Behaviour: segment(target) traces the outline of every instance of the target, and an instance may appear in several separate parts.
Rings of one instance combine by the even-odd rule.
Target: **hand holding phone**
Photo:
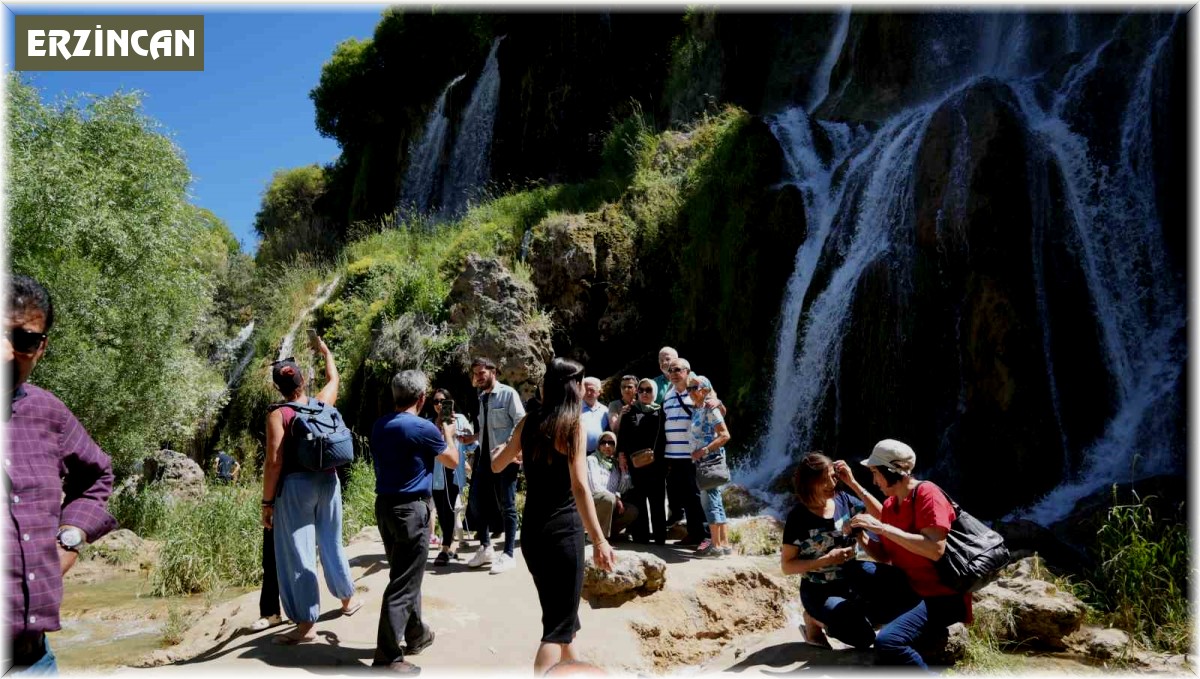
[[[311,349],[318,352],[322,352],[323,343],[315,329],[309,328],[307,331],[308,342]]]
[[[455,422],[454,411],[454,400],[446,398],[441,404],[441,422],[445,424],[451,424]]]

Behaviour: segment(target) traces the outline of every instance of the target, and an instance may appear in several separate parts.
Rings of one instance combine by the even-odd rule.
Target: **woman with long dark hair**
[[[521,543],[523,555],[534,581],[542,611],[543,635],[534,660],[534,672],[539,676],[558,662],[576,660],[573,642],[579,627],[578,608],[582,590],[584,566],[584,528],[592,539],[594,564],[603,570],[611,570],[615,556],[601,529],[587,481],[586,433],[581,425],[583,366],[567,359],[553,358],[543,380],[542,406],[520,422],[506,446],[492,457],[491,468],[498,473],[521,455],[526,478],[526,498],[522,520]]]
[[[451,559],[458,559],[454,544],[455,524],[456,520],[455,505],[461,492],[466,486],[466,469],[470,455],[478,445],[477,443],[466,444],[463,435],[473,435],[473,428],[468,420],[461,412],[454,412],[453,417],[458,434],[456,443],[459,451],[459,465],[454,469],[448,469],[439,461],[435,459],[433,474],[432,493],[436,510],[437,522],[441,529],[440,552],[433,562],[435,566],[447,566]],[[429,419],[440,426],[444,408],[448,401],[453,409],[454,401],[449,391],[443,388],[434,389],[433,395],[430,400],[431,408]],[[436,545],[431,538],[431,546]]]

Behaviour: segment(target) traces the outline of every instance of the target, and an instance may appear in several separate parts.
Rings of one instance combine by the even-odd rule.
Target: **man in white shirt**
[[[583,379],[583,397],[581,423],[587,435],[587,451],[589,456],[594,454],[601,434],[609,429],[609,420],[607,408],[598,402],[601,385],[599,378],[589,376]]]

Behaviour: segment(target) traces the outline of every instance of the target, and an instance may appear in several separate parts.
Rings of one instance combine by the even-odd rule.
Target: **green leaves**
[[[178,148],[156,122],[143,115],[138,94],[71,99],[51,106],[42,103],[35,89],[11,75],[8,90],[10,149],[8,196],[12,271],[34,276],[50,289],[57,311],[46,356],[33,375],[34,382],[53,391],[68,404],[101,446],[123,467],[165,441],[181,442],[191,435],[195,422],[212,410],[224,383],[198,350],[227,329],[207,327],[215,293],[230,256],[230,234],[211,213],[204,214],[188,203],[186,190],[192,178]]]

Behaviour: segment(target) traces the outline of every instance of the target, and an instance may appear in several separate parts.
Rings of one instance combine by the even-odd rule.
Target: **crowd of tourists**
[[[432,388],[422,371],[403,370],[390,381],[395,410],[377,420],[369,437],[376,479],[376,517],[389,568],[389,583],[383,593],[373,665],[405,675],[420,671],[407,660],[435,642],[435,631],[422,619],[421,588],[430,550],[437,549],[433,569],[455,561],[464,526],[475,535],[476,549],[467,566],[501,574],[514,569],[519,525],[522,556],[535,585],[542,611],[542,637],[533,662],[537,675],[580,664],[575,649],[587,541],[596,567],[610,572],[616,559],[612,541],[665,545],[672,525],[686,526],[676,544],[706,559],[732,554],[721,490],[729,477],[725,449],[732,437],[714,387],[670,346],[659,352],[659,374],[649,379],[626,374],[619,379],[619,399],[600,404],[601,382],[575,361],[557,357],[549,363],[536,396],[527,402],[498,379],[497,365],[486,356],[473,360],[470,377],[480,404],[474,422],[457,408],[448,390]],[[858,648],[873,647],[877,664],[926,665],[917,649],[923,634],[971,618],[971,595],[944,583],[934,565],[947,549],[947,535],[960,510],[939,488],[912,475],[917,455],[903,442],[887,439],[862,462],[885,499],[881,502],[858,482],[846,463],[811,452],[797,465],[793,481],[797,502],[785,523],[780,560],[784,574],[801,574],[806,642],[827,647],[831,638]],[[57,665],[45,633],[58,630],[63,576],[73,565],[80,547],[107,534],[116,524],[106,507],[113,480],[111,462],[60,400],[26,381],[44,352],[54,317],[49,292],[27,276],[9,276],[5,359],[11,377],[4,492],[11,516],[5,527],[9,663],[22,674],[54,674]],[[313,398],[300,366],[291,358],[275,362],[270,374],[283,400],[267,412],[265,461],[262,480],[263,585],[256,631],[282,624],[284,614],[295,627],[272,640],[287,646],[313,641],[320,611],[317,563],[344,616],[361,610],[342,543],[342,499],[336,466],[350,435],[334,409],[340,384],[334,356],[318,336],[312,346],[323,356],[325,383]],[[228,455],[216,456],[219,480],[233,483],[240,469]],[[523,513],[518,524],[517,486],[522,473],[526,484]],[[315,446],[336,461],[321,466],[307,456]]]

